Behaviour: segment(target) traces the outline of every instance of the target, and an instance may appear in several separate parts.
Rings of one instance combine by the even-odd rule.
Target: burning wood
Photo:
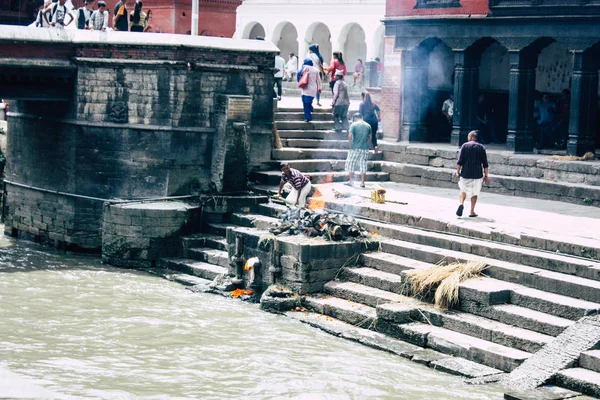
[[[281,215],[279,224],[270,230],[271,233],[278,235],[286,232],[290,235],[303,234],[309,237],[321,237],[327,240],[338,241],[350,238],[370,238],[371,234],[357,221],[351,216],[335,212],[330,212],[321,208],[314,210],[310,209],[288,208],[286,212]]]

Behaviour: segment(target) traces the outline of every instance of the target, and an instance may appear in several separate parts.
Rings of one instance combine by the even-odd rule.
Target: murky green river
[[[14,242],[2,236],[0,245],[0,365],[29,378],[38,384],[67,398],[86,399],[236,399],[502,399],[501,390],[488,386],[468,386],[459,378],[437,372],[390,354],[337,338],[295,321],[260,311],[257,306],[208,294],[194,294],[180,285],[147,274],[105,267],[95,258],[66,254],[25,242]]]

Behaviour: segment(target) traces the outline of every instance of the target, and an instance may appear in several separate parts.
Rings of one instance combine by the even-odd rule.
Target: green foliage
[[[587,204],[591,204],[593,203],[593,199],[589,198],[584,198],[583,201]]]

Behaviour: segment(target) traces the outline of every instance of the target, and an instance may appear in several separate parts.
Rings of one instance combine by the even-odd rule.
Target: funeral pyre
[[[280,220],[276,227],[270,229],[270,232],[275,235],[279,235],[285,233],[291,235],[303,234],[309,237],[320,237],[326,240],[337,241],[346,240],[350,238],[359,239],[367,239],[372,237],[372,234],[367,231],[354,217],[337,212],[329,211],[322,209],[313,210],[302,208],[288,207],[287,211],[280,216]]]

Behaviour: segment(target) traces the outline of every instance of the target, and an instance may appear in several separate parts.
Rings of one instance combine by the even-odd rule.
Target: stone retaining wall
[[[289,288],[296,293],[312,293],[322,291],[325,284],[334,279],[344,265],[352,265],[358,261],[358,256],[362,253],[376,248],[377,242],[367,244],[353,241],[345,242],[328,242],[318,238],[308,238],[301,235],[276,237],[264,231],[260,232],[252,228],[227,228],[228,251],[230,259],[235,253],[235,238],[237,234],[242,235],[244,242],[244,260],[253,257],[258,257],[262,265],[260,271],[254,271],[255,280],[260,282],[263,290],[268,286],[274,283],[280,284]],[[269,270],[272,266],[281,271],[274,282]],[[249,272],[245,270],[244,283],[249,284]],[[235,275],[235,268],[230,265],[229,274]]]
[[[152,267],[159,258],[180,256],[182,251],[180,235],[191,232],[199,223],[200,207],[180,202],[151,202],[153,203],[104,204],[102,223],[102,262],[117,266],[131,268]]]

